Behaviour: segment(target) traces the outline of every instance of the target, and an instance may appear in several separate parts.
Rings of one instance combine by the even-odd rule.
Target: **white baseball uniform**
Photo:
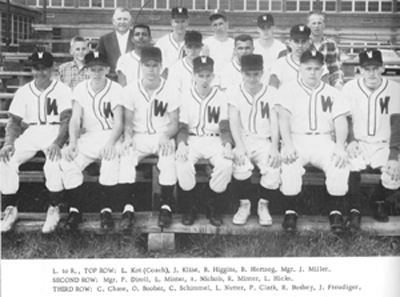
[[[362,153],[356,158],[350,159],[351,171],[360,171],[370,166],[373,168],[381,168],[387,165],[390,150],[389,146],[391,131],[390,117],[395,114],[400,114],[400,84],[382,77],[382,84],[376,90],[372,91],[365,86],[363,78],[359,78],[346,83],[342,91],[343,97],[349,102],[353,123],[354,135],[359,144]],[[381,179],[384,186],[389,189],[396,189],[400,187],[400,181],[393,181],[385,171],[382,171]]]
[[[145,157],[153,154],[158,155],[158,146],[161,135],[167,131],[170,120],[168,114],[178,109],[180,104],[179,96],[175,87],[162,79],[159,87],[150,98],[140,80],[135,83],[126,86],[123,92],[122,101],[124,107],[134,112],[133,127],[134,136],[133,141],[136,149],[129,154],[121,157],[121,162],[120,183],[134,183],[136,178],[136,165]],[[161,185],[175,185],[177,180],[175,166],[175,154],[167,156],[159,155],[158,163],[157,165],[160,171],[159,181]],[[175,142],[172,138],[170,141]]]
[[[38,151],[45,151],[54,141],[58,136],[60,125],[60,115],[64,110],[71,109],[71,89],[63,83],[53,79],[50,84],[46,89],[42,91],[36,88],[35,81],[26,84],[17,90],[9,108],[9,113],[22,119],[22,121],[30,125],[14,143],[15,151],[9,162],[0,162],[0,192],[4,194],[14,194],[18,191],[19,185],[19,181],[18,170],[19,166],[35,156]],[[59,161],[52,161],[47,158],[43,169],[46,179],[46,187],[52,192],[59,192],[63,190],[62,175],[59,165]]]
[[[178,61],[170,67],[168,77],[168,83],[169,83],[175,86],[179,91],[179,92],[183,92],[186,88],[187,89],[191,88],[193,81],[192,77],[193,75],[193,65],[189,64],[189,63],[186,58],[182,58],[184,59]]]
[[[184,162],[177,160],[176,164],[178,180],[179,184],[183,190],[188,191],[192,190],[196,184],[196,178],[195,165],[199,159],[208,159],[213,167],[210,182],[210,188],[217,193],[221,193],[225,191],[232,175],[232,161],[223,157],[223,148],[220,134],[219,123],[223,120],[228,120],[228,103],[226,95],[216,87],[213,87],[208,95],[204,98],[200,97],[194,87],[183,92],[182,96],[180,112],[180,122],[188,124],[189,134],[188,144],[189,148],[188,161]]]
[[[73,92],[73,96],[74,104],[79,104],[83,110],[82,115],[82,128],[84,132],[80,135],[77,143],[78,149],[78,154],[74,160],[70,162],[64,160],[61,162],[64,173],[64,182],[66,189],[72,189],[80,186],[83,182],[83,170],[97,159],[101,159],[100,152],[109,140],[114,124],[114,119],[113,110],[119,105],[121,105],[122,91],[122,87],[117,83],[107,79],[105,87],[98,93],[92,90],[89,79],[77,85]],[[101,160],[99,183],[106,186],[116,185],[118,183],[119,171],[119,159],[115,158],[111,160]]]
[[[162,53],[163,65],[164,68],[169,68],[178,61],[182,59],[184,56],[184,48],[183,50],[184,41],[180,42],[178,42],[173,38],[173,34],[172,32],[157,40],[155,46],[161,49]]]
[[[282,172],[281,176],[282,180],[281,190],[284,195],[296,195],[300,193],[302,185],[302,176],[305,172],[304,167],[307,163],[323,170],[326,176],[326,184],[328,193],[335,196],[341,196],[345,195],[348,189],[348,184],[349,170],[348,166],[341,168],[335,166],[335,161],[332,157],[335,144],[333,140],[334,135],[334,121],[337,117],[345,115],[349,113],[348,105],[344,99],[336,89],[322,82],[314,89],[310,89],[299,79],[286,84],[284,88],[280,88],[278,95],[277,105],[280,105],[290,113],[290,125],[292,141],[299,157],[296,161],[290,164],[282,163]]]
[[[234,52],[234,39],[229,37],[223,42],[217,40],[214,36],[210,36],[203,41],[204,45],[207,46],[209,51],[208,54],[214,61],[214,73],[219,73],[223,68],[227,64],[232,60]]]
[[[125,54],[124,54],[119,58],[117,62],[116,68],[117,74],[119,70],[120,71],[125,75],[127,84],[134,82],[138,79],[142,78],[141,77],[140,56],[139,56],[133,51],[130,52]]]
[[[264,188],[271,189],[278,189],[280,182],[280,168],[272,168],[268,163],[268,155],[271,145],[271,137],[270,114],[274,108],[277,92],[275,88],[264,85],[258,93],[254,96],[245,90],[243,82],[235,88],[231,89],[228,96],[230,105],[239,111],[240,115],[242,139],[246,149],[248,157],[244,165],[240,166],[233,164],[233,176],[238,180],[245,180],[251,177],[254,163],[259,168],[261,175],[260,183]]]
[[[269,80],[269,75],[271,71],[271,68],[274,62],[278,60],[279,54],[287,49],[285,45],[280,41],[276,39],[273,39],[273,41],[272,45],[268,48],[263,47],[260,43],[260,39],[255,39],[254,42],[254,54],[259,54],[263,56],[264,71],[264,75],[266,80]]]

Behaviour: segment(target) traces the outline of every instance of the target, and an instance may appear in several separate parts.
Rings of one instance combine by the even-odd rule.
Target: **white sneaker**
[[[233,220],[233,224],[240,225],[242,225],[246,223],[250,214],[251,204],[250,200],[246,199],[244,200],[240,200],[240,205],[238,210],[236,214],[234,215]]]
[[[11,230],[18,217],[18,211],[16,206],[9,206],[5,209],[4,213],[4,217],[2,221],[1,222],[1,232],[7,232]]]
[[[272,225],[272,218],[269,212],[268,205],[269,202],[268,201],[264,199],[260,199],[258,203],[258,208],[257,212],[259,217],[259,224],[263,226],[268,226]]]
[[[42,233],[50,233],[56,230],[58,224],[60,220],[60,211],[58,206],[49,206],[49,208],[47,212],[46,220],[44,224],[42,229]]]

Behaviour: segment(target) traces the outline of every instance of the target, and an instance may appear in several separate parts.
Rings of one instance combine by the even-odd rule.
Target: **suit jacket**
[[[132,41],[133,31],[129,29],[129,35],[127,44],[125,52],[121,54],[118,44],[117,35],[116,31],[111,32],[104,35],[100,37],[99,42],[97,47],[97,51],[104,53],[107,57],[110,68],[110,74],[115,74],[115,70],[117,62],[120,56],[125,53],[132,51],[134,49],[134,45]]]

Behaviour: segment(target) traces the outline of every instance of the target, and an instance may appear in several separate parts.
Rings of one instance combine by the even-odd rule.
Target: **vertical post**
[[[44,25],[45,24],[47,23],[47,0],[43,0],[43,17],[42,21]]]
[[[5,35],[6,43],[6,51],[9,51],[9,47],[11,43],[11,15],[10,4],[10,0],[7,0],[7,5],[6,22],[6,26],[5,31],[6,37]]]

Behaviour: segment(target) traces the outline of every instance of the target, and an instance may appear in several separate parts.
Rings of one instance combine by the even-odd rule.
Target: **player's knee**
[[[7,195],[14,194],[18,191],[19,187],[19,177],[16,169],[9,163],[0,162],[0,192],[3,194]]]
[[[108,186],[112,186],[118,184],[119,180],[119,166],[118,161],[119,160],[116,159],[112,160],[102,160],[100,170],[99,183],[102,185]]]
[[[285,195],[296,195],[300,193],[301,192],[302,184],[302,176],[304,173],[304,168],[301,167],[296,164],[283,164],[282,166],[282,170],[281,177],[282,183],[280,188],[281,192]]]
[[[399,189],[400,187],[400,182],[399,180],[395,180],[391,178],[392,177],[385,172],[382,172],[381,176],[381,180],[382,184],[386,189],[395,190]]]

